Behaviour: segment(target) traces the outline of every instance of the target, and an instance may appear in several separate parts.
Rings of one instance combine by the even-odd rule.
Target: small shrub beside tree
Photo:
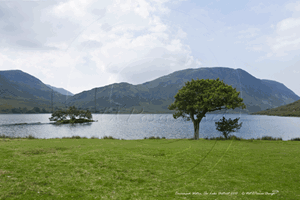
[[[239,129],[240,129],[242,125],[242,121],[239,125],[238,122],[238,120],[241,118],[237,118],[233,120],[232,121],[230,117],[229,120],[226,120],[224,116],[223,119],[220,120],[220,122],[215,122],[216,128],[218,131],[223,132],[223,134],[226,140],[228,139],[228,134],[232,133],[230,132],[235,132]],[[237,130],[234,130],[235,129]]]

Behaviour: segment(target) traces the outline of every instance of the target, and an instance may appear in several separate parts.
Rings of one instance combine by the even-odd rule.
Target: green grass
[[[70,138],[57,139],[36,139],[32,136],[25,138],[10,138],[3,135],[0,138],[0,199],[131,199],[219,199],[300,199],[300,161],[299,157],[300,147],[300,138],[296,138],[291,141],[284,141],[280,138],[265,137],[247,140],[233,136],[228,140],[217,138],[195,140],[189,139],[163,139],[152,137],[142,140],[121,140],[106,136],[101,139],[94,137],[90,139],[74,136]],[[265,195],[265,191],[271,194],[275,190],[280,191],[272,195]],[[264,195],[252,194],[246,192],[264,193]],[[198,195],[205,192],[209,195]]]

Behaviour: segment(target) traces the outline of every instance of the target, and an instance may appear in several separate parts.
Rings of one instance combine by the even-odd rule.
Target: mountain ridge
[[[225,83],[235,88],[240,92],[239,97],[243,98],[247,108],[244,110],[237,108],[234,110],[228,110],[227,113],[252,113],[285,105],[292,103],[300,99],[300,97],[283,84],[276,81],[264,79],[258,79],[242,69],[234,69],[227,67],[202,67],[196,69],[192,68],[176,71],[144,83],[134,85],[126,82],[114,83],[102,87],[98,87],[75,94],[72,96],[62,94],[53,88],[54,100],[54,105],[55,109],[61,108],[62,109],[73,105],[79,108],[95,111],[95,90],[97,90],[96,95],[96,108],[97,112],[109,113],[117,111],[121,113],[130,113],[134,110],[142,111],[144,113],[172,113],[176,112],[167,109],[168,105],[174,102],[176,93],[185,85],[185,82],[198,79],[214,79],[219,78]],[[51,98],[52,86],[45,84],[37,78],[19,70],[8,70],[4,71],[0,71],[0,88],[2,92],[0,95],[0,104],[8,103],[7,98],[9,95],[10,101],[16,101],[15,106],[23,104],[22,99],[30,100],[36,102],[41,106],[48,109],[51,108]],[[224,110],[212,112],[213,113],[223,113]],[[62,88],[57,88],[64,92],[68,91]]]
[[[64,89],[65,88],[59,88],[52,86],[48,84],[44,84],[47,86],[51,89],[53,89],[55,91],[60,93],[61,94],[69,96],[73,96],[74,94],[70,92],[69,91]]]
[[[141,84],[134,85],[124,82],[111,84],[103,87],[97,87],[96,102],[97,107],[103,110],[103,107],[113,107],[119,105],[123,105],[127,108],[127,112],[134,106],[140,110],[144,107],[149,107],[143,111],[146,112],[150,112],[157,111],[161,113],[169,113],[173,111],[167,110],[167,105],[169,105],[175,100],[174,97],[178,90],[184,86],[186,81],[196,80],[196,78],[213,79],[219,78],[227,84],[231,85],[239,91],[241,91],[240,96],[243,96],[244,100],[248,105],[249,110],[245,113],[255,112],[270,108],[276,107],[290,103],[300,99],[295,93],[283,85],[284,91],[280,93],[274,87],[275,81],[265,81],[256,78],[247,72],[239,68],[235,69],[222,67],[216,67],[214,68],[209,68],[187,69],[173,72],[169,74]],[[76,100],[71,97],[67,101],[68,105],[73,105],[85,108],[93,109],[94,95],[96,87],[86,92],[84,97],[79,93],[73,96]],[[89,105],[80,102],[80,98],[84,98],[84,102],[89,102]],[[236,112],[244,112],[246,111],[237,109]],[[115,103],[108,104],[109,100]],[[119,100],[122,96],[123,100]],[[256,100],[259,96],[260,100]]]

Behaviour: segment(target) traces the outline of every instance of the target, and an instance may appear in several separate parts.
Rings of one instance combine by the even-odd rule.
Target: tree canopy
[[[64,110],[60,110],[53,112],[51,118],[49,118],[50,121],[65,122],[69,122],[73,123],[80,122],[93,121],[91,112],[89,110],[83,111],[85,110],[77,110],[75,106],[70,106],[65,112]],[[71,120],[66,120],[67,118],[68,116],[70,119]],[[76,118],[79,117],[79,119]]]
[[[212,79],[203,79],[199,80],[197,77],[197,80],[193,80],[186,82],[184,86],[179,90],[175,96],[175,101],[167,108],[170,110],[174,110],[177,112],[172,116],[176,119],[180,117],[187,118],[187,122],[192,119],[194,126],[194,139],[197,140],[199,139],[199,125],[202,119],[207,112],[213,112],[211,111],[221,110],[225,108],[230,109],[234,109],[237,107],[242,107],[242,110],[246,108],[245,104],[243,103],[243,99],[238,97],[240,92],[237,92],[236,89],[231,86],[226,84],[218,78],[216,80]],[[197,118],[193,117],[196,115]]]

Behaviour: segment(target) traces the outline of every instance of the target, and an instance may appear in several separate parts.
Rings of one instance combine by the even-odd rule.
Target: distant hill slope
[[[215,79],[219,78],[227,84],[232,86],[241,92],[239,97],[243,98],[247,108],[246,110],[235,109],[234,111],[229,111],[226,113],[251,113],[268,109],[292,103],[300,99],[295,93],[282,84],[275,81],[257,79],[247,72],[241,69],[235,69],[223,67],[215,67],[213,68],[207,68],[189,69],[177,71],[170,74],[142,84],[134,85],[127,83],[116,83],[102,87],[97,88],[79,93],[69,98],[66,102],[68,106],[74,105],[77,107],[94,111],[95,107],[95,89],[97,89],[96,98],[96,109],[101,112],[112,112],[114,113],[121,108],[122,113],[129,113],[135,109],[135,112],[139,111],[143,111],[143,113],[175,113],[167,109],[168,105],[174,102],[176,93],[185,85],[185,82],[198,79]],[[223,113],[223,110],[212,112],[213,113]]]
[[[74,94],[62,88],[57,88],[48,84],[45,85],[57,92],[61,94],[69,96],[73,96]]]
[[[4,71],[0,71],[0,111],[2,108],[21,107],[26,107],[30,108],[34,107],[49,108],[51,105],[51,94],[52,90],[42,82],[38,79],[31,75],[20,70],[8,70]],[[58,107],[63,106],[68,96],[59,93],[55,91],[53,93],[53,105]]]
[[[268,109],[266,110],[253,113],[250,114],[253,115],[261,115],[278,116],[293,116],[300,117],[300,100],[294,102],[293,103],[278,107],[272,109]]]

